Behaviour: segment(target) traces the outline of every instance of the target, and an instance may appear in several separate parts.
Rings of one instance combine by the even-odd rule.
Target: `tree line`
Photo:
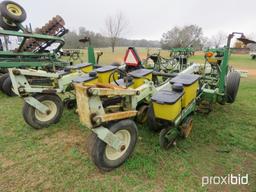
[[[84,48],[85,44],[79,43],[79,39],[81,39],[85,37],[90,37],[91,43],[93,47],[98,48],[111,47],[111,41],[110,37],[105,36],[100,33],[98,33],[88,30],[87,29],[83,27],[79,27],[78,33],[77,31],[69,31],[64,37],[65,41],[65,45],[64,48],[69,49],[79,49]],[[138,40],[132,40],[118,37],[115,46],[117,47],[121,46],[126,47],[132,46],[137,47],[159,47],[161,46],[159,41],[148,40],[144,39]]]
[[[182,26],[176,26],[172,28],[168,31],[163,33],[161,39],[157,41],[143,39],[139,40],[134,40],[123,38],[121,37],[128,26],[126,19],[122,13],[117,14],[112,16],[107,17],[105,21],[105,35],[88,30],[84,27],[80,27],[78,31],[71,31],[64,36],[65,41],[66,43],[64,48],[71,49],[77,49],[84,48],[85,44],[79,43],[79,39],[82,39],[89,36],[92,46],[97,48],[102,47],[111,47],[113,53],[116,47],[120,46],[123,47],[127,47],[131,46],[136,47],[147,47],[167,49],[174,48],[182,48],[191,47],[195,50],[201,50],[205,48],[218,48],[224,46],[226,42],[228,34],[223,32],[219,32],[209,38],[203,34],[203,29],[195,24]]]

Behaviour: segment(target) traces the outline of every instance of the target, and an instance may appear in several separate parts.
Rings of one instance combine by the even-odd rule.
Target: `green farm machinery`
[[[12,1],[3,1],[0,5],[0,25],[2,28],[0,31],[0,68],[2,75],[0,79],[0,89],[10,96],[13,95],[11,87],[11,81],[7,72],[7,68],[20,68],[24,69],[26,68],[41,69],[53,72],[69,64],[58,59],[58,54],[60,50],[64,44],[64,40],[62,36],[66,34],[69,31],[64,27],[65,23],[64,20],[59,16],[53,17],[47,24],[40,28],[37,28],[34,33],[33,31],[27,27],[25,27],[21,24],[26,20],[26,13],[24,9],[18,4]]]
[[[10,96],[17,94],[19,95],[16,88],[16,93],[13,92],[11,79],[8,72],[8,68],[22,69],[21,71],[27,75],[28,79],[33,79],[33,82],[37,81],[37,89],[40,85],[40,81],[43,84],[41,89],[44,89],[45,79],[54,77],[56,78],[60,76],[66,79],[64,84],[67,84],[69,78],[69,83],[71,83],[76,74],[77,76],[84,75],[81,73],[72,73],[72,75],[68,75],[69,71],[74,71],[74,69],[86,68],[87,64],[82,64],[71,66],[74,62],[65,62],[59,59],[63,51],[62,48],[65,43],[63,36],[69,31],[64,27],[65,23],[64,20],[58,15],[52,18],[47,24],[40,28],[38,28],[33,32],[31,28],[25,27],[21,24],[26,20],[26,12],[20,5],[12,1],[3,1],[0,5],[0,10],[1,14],[0,19],[0,25],[3,29],[0,30],[0,71],[2,74],[0,77],[0,90]],[[100,57],[103,53],[101,52],[97,53],[97,59],[95,59],[94,50],[89,37],[84,38],[79,40],[80,43],[89,44],[87,49],[88,55],[88,62],[95,67],[98,62]],[[10,51],[11,44],[14,44],[15,48]],[[36,72],[30,69],[40,70],[36,76]],[[78,56],[79,60],[79,54],[75,54],[72,58]],[[29,71],[25,73],[24,69],[29,69]],[[19,42],[10,42],[13,39]],[[42,80],[38,79],[37,75],[42,78]],[[64,92],[65,88],[60,92]],[[44,73],[49,71],[49,74]],[[54,75],[50,73],[57,73]]]
[[[4,1],[0,7],[1,16],[0,23],[5,30],[0,30],[0,34],[4,36],[12,36],[21,37],[22,41],[18,48],[11,52],[6,50],[1,52],[0,66],[8,69],[8,73],[14,93],[24,98],[23,117],[28,124],[37,129],[45,127],[58,122],[62,114],[64,103],[72,108],[76,105],[81,123],[92,131],[88,144],[88,149],[93,161],[98,168],[105,171],[109,171],[122,165],[134,150],[138,136],[138,129],[135,123],[148,124],[149,129],[159,133],[159,143],[162,148],[167,149],[174,145],[179,137],[187,138],[191,132],[193,125],[193,115],[197,112],[210,112],[212,104],[217,103],[222,104],[234,102],[238,91],[240,80],[240,74],[228,66],[231,39],[238,33],[233,33],[228,36],[227,46],[223,48],[207,50],[205,54],[205,64],[188,63],[187,59],[194,51],[189,48],[171,49],[170,59],[162,58],[159,54],[147,56],[146,62],[142,62],[134,48],[128,48],[125,58],[125,64],[120,66],[111,65],[99,67],[92,65],[96,63],[93,49],[89,46],[88,53],[92,64],[86,63],[62,67],[62,62],[57,59],[56,55],[64,44],[63,36],[67,31],[64,27],[64,21],[58,16],[44,27],[36,30],[38,33],[33,33],[21,25],[24,20],[24,9],[14,2]],[[2,13],[3,6],[16,17],[11,17]],[[151,70],[145,66],[150,60],[154,61]],[[58,46],[51,51],[47,49],[57,42]],[[86,38],[79,41],[85,43],[90,40]],[[23,15],[22,19],[17,20],[17,15]],[[161,83],[154,80],[162,78]]]
[[[160,71],[168,73],[174,72],[178,72],[183,70],[187,68],[190,64],[188,61],[188,58],[192,55],[194,54],[194,50],[191,48],[172,48],[170,51],[169,58],[166,58],[162,56],[160,50],[151,54],[150,54],[148,50],[147,57],[142,63],[142,65],[146,68],[150,68],[156,71]]]
[[[182,71],[159,86],[155,86],[152,80],[153,71],[148,69],[138,69],[122,75],[125,82],[130,77],[132,84],[125,87],[112,84],[104,84],[86,85],[81,83],[75,84],[78,111],[81,123],[93,131],[88,142],[89,152],[93,161],[98,168],[105,171],[109,171],[122,165],[125,161],[132,153],[135,147],[138,135],[138,130],[135,122],[142,113],[147,113],[148,125],[151,130],[160,131],[159,140],[161,147],[167,149],[175,144],[178,137],[187,138],[192,130],[193,124],[193,115],[200,110],[202,104],[207,103],[210,105],[217,102],[221,104],[230,103],[234,103],[240,82],[240,73],[230,70],[228,63],[230,42],[235,33],[232,33],[228,38],[227,46],[222,49],[217,49],[208,51],[205,56],[206,61],[205,65],[194,64]]]

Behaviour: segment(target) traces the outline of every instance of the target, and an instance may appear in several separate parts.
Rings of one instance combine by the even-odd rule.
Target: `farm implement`
[[[58,122],[62,114],[63,106],[67,106],[67,108],[75,107],[76,103],[74,93],[72,94],[73,87],[71,85],[72,81],[80,82],[81,79],[86,81],[86,78],[94,78],[95,74],[91,72],[93,68],[91,64],[78,64],[76,65],[68,66],[61,70],[54,73],[40,70],[26,69],[19,69],[13,68],[9,69],[9,73],[11,80],[14,93],[24,99],[23,116],[26,122],[31,126],[38,129],[40,128],[49,126],[51,124]],[[59,95],[62,95],[64,98],[63,102]]]
[[[63,19],[59,16],[53,17],[47,24],[40,28],[37,28],[34,33],[33,31],[27,27],[24,27],[22,24],[26,19],[27,16],[25,10],[18,4],[12,1],[3,1],[0,5],[0,26],[4,29],[0,29],[0,69],[3,74],[0,78],[0,89],[8,95],[13,95],[11,87],[11,81],[6,69],[11,68],[20,68],[24,69],[26,68],[41,69],[47,71],[53,72],[64,67],[69,64],[58,59],[58,54],[60,50],[64,44],[64,39],[61,37],[69,31],[64,27],[65,23]]]
[[[68,108],[77,107],[78,112],[81,123],[92,131],[88,144],[89,151],[93,161],[98,168],[105,171],[109,171],[122,165],[134,150],[137,141],[138,133],[137,123],[143,124],[147,122],[149,129],[159,133],[159,143],[162,148],[167,149],[174,145],[179,137],[186,138],[190,135],[193,125],[193,115],[197,112],[210,112],[214,103],[222,104],[235,102],[241,75],[230,68],[228,64],[231,40],[236,33],[232,33],[228,37],[227,46],[220,49],[209,49],[205,54],[205,65],[188,63],[188,58],[194,51],[188,48],[171,50],[170,59],[163,58],[158,54],[149,55],[143,63],[134,48],[129,48],[125,56],[125,64],[118,66],[111,65],[107,66],[95,66],[94,51],[89,47],[89,60],[94,59],[92,63],[85,63],[67,66],[57,59],[57,55],[64,43],[62,36],[68,31],[64,28],[64,22],[62,18],[57,16],[46,25],[34,33],[20,24],[27,18],[24,9],[13,1],[3,1],[0,6],[0,26],[5,30],[0,30],[0,34],[4,36],[12,36],[21,37],[21,43],[14,51],[0,51],[0,68],[8,69],[9,89],[24,99],[23,118],[29,125],[37,129],[47,127],[60,120],[65,104]],[[86,43],[89,39],[85,38],[79,42]],[[153,61],[153,67],[145,66]],[[5,85],[7,81],[0,80]],[[48,50],[56,45],[52,50]]]
[[[24,120],[31,126],[37,129],[46,127],[59,121],[63,111],[64,105],[69,109],[76,107],[76,102],[74,89],[72,83],[94,84],[98,83],[103,84],[113,84],[125,88],[136,88],[145,83],[141,75],[145,75],[144,79],[152,79],[152,76],[163,76],[166,78],[174,77],[174,74],[158,73],[154,72],[151,70],[143,69],[140,62],[135,65],[126,64],[119,66],[110,65],[108,66],[96,66],[92,64],[78,64],[64,67],[63,70],[59,70],[54,73],[41,70],[27,69],[10,68],[9,73],[11,80],[14,93],[24,99],[23,116]],[[135,51],[135,48],[128,48],[127,53],[131,50]],[[135,58],[139,61],[138,54]],[[126,76],[128,71],[130,76]]]
[[[88,64],[81,63],[77,65],[73,65],[73,62],[65,62],[60,60],[59,58],[62,52],[62,48],[65,43],[63,36],[69,31],[64,27],[65,23],[64,20],[59,16],[54,17],[46,24],[43,27],[35,29],[34,33],[33,30],[23,26],[22,24],[26,19],[26,12],[20,5],[12,1],[3,1],[0,5],[0,10],[1,14],[0,19],[0,26],[5,30],[0,30],[1,39],[0,40],[1,47],[0,54],[0,70],[3,74],[0,78],[0,90],[10,96],[17,94],[20,95],[25,95],[24,91],[29,94],[45,92],[45,89],[51,89],[55,86],[55,92],[66,92],[66,88],[77,76],[86,75],[80,72],[88,72],[88,68],[97,67],[100,57],[103,53],[98,51],[96,60],[93,49],[89,36],[79,40],[80,43],[88,43]],[[7,69],[15,68],[17,74],[21,76],[18,81],[23,81],[22,84],[27,80],[27,83],[22,93],[16,87],[14,92],[13,92],[11,79]],[[14,37],[20,41],[16,43],[16,47],[11,51],[8,46],[14,43],[8,40]],[[76,54],[72,53],[72,61],[75,60],[81,59],[78,53]],[[68,106],[74,105],[70,100],[66,100]],[[45,88],[45,83],[49,81],[51,85]],[[54,79],[56,85],[53,86],[52,79]],[[13,80],[13,84],[17,87],[17,83]],[[3,40],[4,40],[5,46],[3,46]],[[39,70],[37,74],[36,70]]]
[[[150,54],[148,50],[147,57],[144,61],[143,59],[142,65],[146,68],[150,68],[156,71],[160,71],[168,73],[177,72],[181,71],[187,68],[190,64],[188,61],[188,59],[192,54],[193,56],[194,50],[191,48],[172,48],[170,51],[170,55],[169,53],[170,58],[166,58],[162,56],[161,57],[160,51]]]
[[[78,111],[81,123],[92,131],[88,144],[89,152],[93,161],[98,168],[105,171],[109,171],[120,166],[132,153],[135,147],[138,135],[138,130],[135,122],[139,116],[147,111],[148,126],[151,130],[160,131],[159,138],[160,146],[166,149],[174,145],[178,137],[187,138],[192,130],[193,124],[193,115],[204,107],[206,102],[208,107],[214,103],[218,103],[222,104],[234,102],[239,87],[240,75],[237,71],[230,71],[228,63],[230,42],[235,33],[232,33],[228,38],[227,46],[222,49],[209,50],[205,55],[206,65],[193,64],[169,80],[169,79],[160,86],[156,87],[152,80],[153,71],[148,69],[138,69],[126,74],[122,74],[124,83],[128,78],[132,83],[129,88],[112,84],[102,84],[88,85],[81,83],[75,84]],[[210,66],[210,70],[205,69]],[[145,118],[139,118],[140,120]]]

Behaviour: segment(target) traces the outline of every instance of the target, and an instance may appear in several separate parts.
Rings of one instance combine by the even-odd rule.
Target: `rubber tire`
[[[90,153],[92,160],[94,163],[100,170],[105,171],[110,171],[122,165],[130,156],[134,150],[137,141],[138,133],[137,127],[134,121],[128,119],[126,120],[122,120],[111,125],[109,129],[110,131],[114,133],[120,130],[124,130],[124,129],[130,132],[131,137],[131,141],[129,146],[126,152],[119,159],[113,160],[109,160],[105,155],[105,151],[107,144],[103,141],[99,139],[95,133],[92,133],[91,137],[90,148]]]
[[[5,80],[9,77],[9,74],[7,73],[5,74],[3,74],[0,78],[0,90],[3,91],[3,88],[2,88]]]
[[[160,130],[164,128],[162,126],[155,118],[154,112],[152,104],[150,104],[148,108],[147,115],[147,123],[149,130],[156,132],[160,131]]]
[[[15,26],[9,25],[4,21],[2,16],[0,14],[0,28],[1,26],[4,30],[19,31],[20,29],[16,24]]]
[[[27,15],[25,9],[21,6],[15,2],[11,1],[3,1],[2,3],[1,1],[0,8],[0,12],[2,16],[11,21],[14,23],[21,23],[25,21],[27,17]],[[20,16],[17,16],[10,12],[9,11],[7,8],[8,3],[9,4],[13,4],[20,8],[22,13],[21,14]]]
[[[227,99],[227,103],[233,103],[235,101],[239,87],[240,81],[240,76],[239,72],[233,71],[234,72],[230,72],[227,77],[227,84],[226,89]]]
[[[2,87],[3,92],[7,95],[11,97],[17,95],[13,92],[12,87],[12,82],[10,77],[8,76],[5,80]]]
[[[52,101],[56,104],[57,108],[57,112],[55,116],[50,120],[46,122],[39,121],[35,116],[35,108],[26,102],[24,103],[23,110],[23,117],[26,123],[32,127],[36,129],[40,129],[48,127],[53,124],[54,124],[58,123],[62,115],[64,106],[63,107],[63,103],[59,96],[55,94],[40,94],[33,97],[39,101],[50,100]]]
[[[160,131],[159,138],[159,143],[160,147],[166,150],[174,146],[175,141],[176,143],[177,137],[172,139],[171,145],[169,141],[167,141],[169,140],[165,138],[165,136],[168,131],[168,129],[163,129]]]

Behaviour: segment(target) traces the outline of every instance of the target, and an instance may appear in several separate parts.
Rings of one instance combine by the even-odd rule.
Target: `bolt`
[[[46,113],[48,116],[51,112],[51,110],[47,110]]]
[[[15,75],[20,75],[21,73],[19,70],[15,69],[13,71],[14,76]]]
[[[124,151],[126,148],[125,144],[124,146],[123,144],[120,148],[121,151]]]

